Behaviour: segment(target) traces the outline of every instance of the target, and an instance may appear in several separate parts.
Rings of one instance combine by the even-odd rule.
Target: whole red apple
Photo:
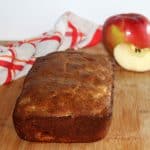
[[[130,13],[126,14],[121,14],[113,16],[107,19],[104,24],[103,29],[103,40],[104,44],[108,50],[112,53],[113,53],[113,51],[114,47],[120,43],[127,43],[135,45],[136,48],[150,48],[150,21],[144,16],[140,14],[133,13]]]

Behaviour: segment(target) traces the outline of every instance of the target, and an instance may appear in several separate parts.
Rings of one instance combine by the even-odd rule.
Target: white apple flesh
[[[141,72],[150,71],[150,48],[138,49],[133,45],[124,43],[122,43],[118,45],[114,48],[114,57],[118,64],[125,69],[132,71]]]

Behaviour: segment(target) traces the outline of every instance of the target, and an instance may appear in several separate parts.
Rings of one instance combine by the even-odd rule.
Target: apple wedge
[[[123,43],[122,43],[118,45],[114,48],[114,57],[118,64],[125,69],[132,71],[141,72],[149,71],[150,69],[150,48],[146,48],[140,49],[136,48],[134,45]]]

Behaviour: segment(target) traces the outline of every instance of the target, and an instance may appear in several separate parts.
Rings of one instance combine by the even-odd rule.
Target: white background
[[[37,35],[48,30],[52,29],[53,26],[58,17],[66,11],[71,11],[81,16],[86,18],[99,24],[103,24],[105,19],[110,16],[115,14],[129,12],[135,12],[143,14],[148,17],[150,18],[150,4],[149,0],[0,0],[0,40],[19,40]]]

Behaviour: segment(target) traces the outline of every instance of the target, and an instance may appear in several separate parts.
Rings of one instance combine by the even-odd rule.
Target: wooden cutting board
[[[51,143],[33,143],[21,140],[16,134],[13,125],[12,119],[12,115],[15,103],[17,98],[21,91],[24,78],[15,81],[8,85],[2,86],[0,88],[0,150],[16,150],[14,149],[21,150],[54,150],[149,150],[150,148],[150,72],[144,73],[139,73],[129,72],[122,69],[117,66],[115,69],[115,80],[113,112],[113,117],[111,126],[108,135],[103,140],[92,143],[67,144]],[[101,53],[106,54],[102,45],[97,46],[92,48],[86,49],[87,52],[96,53]]]

